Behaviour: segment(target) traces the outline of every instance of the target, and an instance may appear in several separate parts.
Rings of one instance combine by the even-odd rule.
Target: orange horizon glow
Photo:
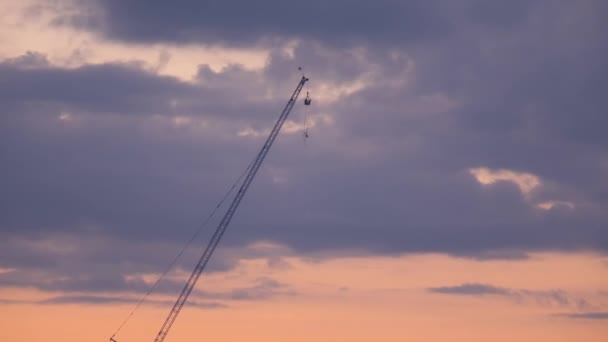
[[[582,312],[575,302],[584,300],[592,304],[587,310],[606,310],[608,297],[600,291],[608,287],[606,260],[597,254],[533,254],[529,260],[511,260],[478,261],[433,254],[409,255],[394,257],[349,257],[313,262],[294,257],[286,258],[284,267],[273,268],[263,259],[243,261],[232,271],[204,275],[196,288],[208,291],[220,291],[249,284],[262,277],[267,277],[287,285],[289,291],[270,298],[250,301],[228,300],[222,301],[226,308],[202,309],[186,305],[166,341],[199,341],[203,339],[266,341],[424,341],[475,340],[510,341],[517,339],[528,341],[605,341],[608,331],[605,321],[568,318],[565,314]],[[6,340],[39,342],[98,340],[107,340],[133,306],[122,304],[93,305],[87,304],[6,304],[2,305],[0,337]],[[560,290],[572,298],[568,304],[524,298],[520,300],[492,295],[473,296],[430,293],[428,288],[459,285],[465,283],[481,283],[514,290],[537,291]],[[115,338],[121,342],[152,341],[169,308],[145,304]],[[1,299],[38,299],[60,294],[29,290],[4,288],[0,292]]]

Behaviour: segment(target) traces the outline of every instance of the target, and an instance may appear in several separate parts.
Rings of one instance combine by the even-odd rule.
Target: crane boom
[[[228,209],[219,224],[195,267],[156,337],[154,342],[163,342],[165,338],[187,300],[201,274],[206,266],[230,222],[240,203],[266,156],[277,136],[281,128],[295,104],[298,97],[305,84],[309,80],[303,75],[301,79],[274,126],[268,137],[251,166],[243,182]]]

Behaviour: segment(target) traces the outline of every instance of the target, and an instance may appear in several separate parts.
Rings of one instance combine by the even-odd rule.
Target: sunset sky
[[[301,76],[300,65],[310,80],[166,341],[350,341],[608,341],[608,2],[601,0],[407,0],[213,1],[191,0],[0,0],[0,340],[21,342],[108,341],[258,152]],[[225,209],[224,205],[145,302],[114,337],[120,342],[153,341]],[[300,102],[307,90],[314,102],[308,108]]]

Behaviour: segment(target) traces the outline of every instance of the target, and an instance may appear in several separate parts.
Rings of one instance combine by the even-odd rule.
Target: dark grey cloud
[[[415,0],[401,1],[385,0],[372,2],[360,1],[323,1],[317,0],[301,3],[268,0],[252,3],[245,1],[204,1],[182,0],[166,3],[162,1],[114,1],[83,0],[78,2],[77,10],[65,11],[54,20],[55,25],[65,25],[99,33],[110,39],[139,43],[190,43],[195,42],[216,45],[267,46],[295,39],[306,39],[319,41],[337,46],[349,46],[367,44],[386,46],[400,46],[446,40],[462,28],[500,32],[522,23],[528,18],[531,8],[543,8],[551,5],[551,1],[511,1],[505,4],[474,0],[466,0],[457,2],[444,0]]]
[[[14,66],[24,68],[47,68],[51,66],[45,54],[29,51],[22,55],[14,58],[10,58],[3,61],[3,65]]]
[[[193,96],[195,89],[172,78],[155,76],[134,65],[122,64],[88,65],[72,70],[66,70],[51,67],[44,63],[43,57],[34,53],[29,53],[24,56],[0,64],[0,73],[2,80],[0,84],[0,100],[4,105],[13,106],[22,105],[26,103],[43,103],[49,105],[55,105],[61,108],[69,105],[68,109],[75,109],[105,113],[119,111],[123,113],[165,113],[169,111],[168,104],[165,100],[173,96]]]
[[[604,320],[608,319],[608,312],[589,312],[585,313],[578,313],[560,314],[559,316],[563,317],[576,319],[593,320]]]
[[[120,270],[109,270],[99,266],[92,270],[82,270],[79,264],[74,263],[69,268],[69,272],[65,272],[68,265],[64,265],[64,270],[55,267],[46,271],[26,269],[0,274],[0,286],[9,287],[29,287],[44,291],[83,292],[113,292],[144,293],[150,288],[149,284],[138,278],[128,280],[118,274]],[[183,286],[182,282],[170,280],[165,280],[155,289],[155,293],[164,294],[171,294],[175,293]]]
[[[368,2],[362,1],[311,1],[303,3],[268,0],[255,2],[239,1],[201,1],[181,0],[170,3],[159,1],[112,1],[83,1],[81,13],[58,17],[54,22],[59,25],[69,25],[102,33],[110,38],[132,42],[200,42],[212,44],[251,45],[263,43],[273,43],[295,38],[316,39],[344,45],[374,40],[393,43],[436,39],[449,33],[453,26],[450,10],[453,6],[449,2],[416,0]],[[503,14],[490,6],[479,6],[472,1],[474,16],[484,16],[487,11],[503,17],[521,14],[511,10]]]
[[[190,246],[162,280],[153,286],[150,280],[150,273],[161,273],[167,270],[169,259],[175,255],[182,246],[149,242],[135,245],[118,240],[108,240],[96,235],[86,237],[57,239],[25,240],[11,240],[0,243],[0,257],[3,265],[11,265],[12,269],[0,273],[0,287],[27,287],[42,291],[76,293],[93,293],[142,295],[152,289],[154,295],[172,296],[178,294],[186,280],[176,275],[190,272],[201,250],[201,246]],[[257,279],[249,286],[226,289],[225,291],[213,292],[195,289],[192,297],[208,300],[264,300],[279,296],[296,294],[289,286],[270,278],[261,277]],[[280,257],[280,251],[266,248],[249,247],[232,250],[228,249],[220,250],[206,269],[206,273],[224,272],[238,265],[240,261],[247,259],[266,259],[270,269],[289,267]]]
[[[81,290],[102,283],[104,288],[125,288],[122,276],[139,272],[159,272],[256,153],[264,137],[238,137],[242,129],[268,130],[298,79],[293,69],[304,60],[314,101],[311,114],[318,122],[305,146],[297,135],[281,135],[231,225],[221,247],[242,247],[254,241],[268,240],[286,244],[300,254],[358,248],[372,253],[437,252],[476,258],[523,258],[532,251],[608,251],[608,205],[606,115],[607,50],[603,2],[519,2],[500,5],[479,1],[437,6],[432,2],[400,2],[379,10],[399,14],[409,5],[416,20],[401,24],[420,27],[387,31],[348,27],[349,19],[332,36],[328,26],[309,24],[316,32],[293,32],[283,28],[234,27],[242,36],[231,35],[231,23],[214,31],[217,22],[181,18],[196,12],[185,3],[149,3],[148,11],[123,11],[144,6],[144,2],[101,2],[105,22],[116,24],[103,32],[116,39],[145,42],[178,39],[229,45],[273,37],[304,37],[291,58],[271,43],[271,56],[263,70],[249,71],[235,64],[217,73],[203,63],[192,83],[156,74],[138,62],[100,64],[67,69],[51,66],[43,55],[32,53],[0,63],[0,234],[5,245],[0,251],[0,267],[23,269],[29,277],[46,268],[44,279],[90,268],[89,272],[65,289]],[[466,170],[482,166],[537,174],[544,184],[526,196],[510,181],[482,187]],[[573,202],[574,208],[559,206],[543,212],[534,205],[551,200]],[[235,257],[217,255],[213,267],[222,271],[235,264]],[[359,82],[365,86],[331,101],[329,94]],[[330,2],[327,14],[342,7],[357,11],[367,5]],[[398,41],[400,35],[408,44],[390,46],[351,43],[361,41]],[[297,107],[291,118],[302,123],[302,107]],[[185,116],[193,121],[179,126],[173,121]],[[48,242],[60,242],[61,248],[49,248]],[[39,278],[28,278],[31,285],[43,281]],[[335,39],[356,47],[347,49]],[[196,244],[203,245],[209,230]],[[195,260],[196,251],[186,257]]]
[[[267,300],[280,296],[293,296],[298,294],[295,291],[290,289],[287,285],[270,278],[261,278],[263,279],[258,279],[254,285],[249,287],[237,288],[222,292],[216,292],[200,291],[198,295],[202,298],[212,300],[250,301]]]
[[[49,305],[67,304],[88,305],[100,305],[123,304],[138,304],[140,300],[136,298],[109,296],[87,295],[64,295],[62,296],[57,296],[42,300],[22,300],[0,299],[0,304],[26,304]],[[193,300],[188,302],[188,306],[190,306],[202,309],[217,309],[227,307],[225,304],[217,302],[202,302]],[[172,305],[174,301],[168,300],[159,300],[151,299],[143,303],[146,305],[151,305],[155,306],[168,307]]]
[[[31,302],[20,300],[8,299],[4,298],[0,298],[0,304],[6,305],[23,304],[29,303]]]
[[[428,94],[403,94],[401,89],[379,83],[328,106],[320,102],[319,107],[330,112],[335,122],[332,127],[321,127],[312,141],[321,148],[311,161],[301,158],[300,140],[286,138],[276,146],[265,170],[280,169],[291,178],[286,184],[276,185],[269,170],[257,180],[236,220],[244,227],[241,234],[229,238],[237,244],[270,238],[303,250],[339,247],[365,247],[380,251],[445,251],[465,255],[522,255],[518,250],[547,248],[570,249],[585,248],[604,249],[607,245],[603,227],[602,202],[593,202],[573,210],[557,209],[540,214],[513,185],[504,182],[487,187],[480,186],[466,171],[467,167],[488,166],[533,172],[555,183],[557,199],[594,199],[579,182],[575,169],[566,171],[563,178],[548,169],[524,168],[521,159],[531,159],[526,150],[537,151],[535,141],[518,141],[510,130],[490,133],[467,123],[467,103],[451,112],[430,115],[414,112],[400,112]],[[158,112],[144,106],[137,110],[147,114],[131,118],[128,103],[139,104],[126,88],[118,94],[127,100],[108,101],[102,113],[94,113],[98,99],[77,101],[64,94],[43,101],[35,94],[21,99],[21,115],[6,115],[3,159],[5,196],[2,201],[4,230],[54,231],[98,229],[131,239],[156,239],[171,236],[183,240],[202,217],[201,208],[211,208],[255,152],[261,139],[236,138],[236,132],[245,126],[243,117],[207,115],[204,110],[196,117],[219,123],[216,129],[208,129],[195,135],[187,131],[161,129],[155,137],[139,127]],[[38,83],[39,75],[62,75],[39,91],[46,94],[51,86],[58,89],[77,80],[83,89],[92,84],[120,84],[127,73],[133,88],[156,99],[155,108],[166,109],[181,88],[188,98],[198,87],[120,64],[73,69],[24,69],[6,65],[9,74]],[[277,94],[290,92],[273,81],[276,65],[285,65],[290,58],[276,54],[263,74],[248,72],[236,67],[217,74],[201,67],[201,79],[209,79],[203,90],[219,84],[212,92],[201,92],[199,103],[193,103],[193,108],[226,101],[228,113],[236,113],[228,84],[257,75]],[[369,53],[362,62],[337,63],[348,53],[338,54],[318,66],[322,76],[334,64],[343,65],[344,83],[365,72],[361,65],[372,62],[384,65],[377,73],[380,79],[407,68],[407,59],[395,61],[385,54]],[[585,182],[592,178],[601,189],[603,151],[589,151],[583,147],[577,150],[586,156]],[[238,88],[238,110],[248,114],[249,106],[259,102],[259,89]],[[47,102],[65,103],[82,122],[74,127],[57,119],[60,112]],[[493,144],[500,149],[513,148],[514,153],[504,155],[498,162],[480,147]],[[308,45],[295,52],[311,55],[311,60],[322,59],[323,48]],[[564,156],[544,156],[545,163],[558,167]],[[347,156],[360,148],[374,151],[362,158]],[[255,128],[267,127],[254,113],[250,116]],[[272,199],[276,215],[268,215],[266,203]],[[97,74],[116,75],[116,80],[104,82]],[[381,121],[374,115],[378,109],[384,110]],[[538,137],[547,133],[540,127],[535,127]],[[331,73],[317,82],[335,79]],[[162,113],[169,121],[176,113]],[[275,108],[282,107],[276,94]],[[269,124],[275,115],[265,114]],[[580,227],[572,237],[572,226]],[[85,93],[95,94],[95,87]]]
[[[171,299],[181,291],[185,280],[175,279],[175,271],[168,274],[174,278],[165,277],[157,284],[152,284],[143,280],[143,274],[131,273],[124,267],[124,263],[117,262],[114,269],[110,270],[97,260],[89,259],[96,266],[86,268],[87,261],[70,263],[65,262],[43,269],[38,269],[34,267],[23,267],[0,274],[0,287],[19,288],[25,287],[42,291],[68,293],[74,295],[63,295],[46,300],[27,302],[4,299],[0,301],[7,304],[22,303],[48,304],[69,303],[100,304],[125,303],[137,303],[150,289],[155,297],[160,296],[165,299],[147,298],[146,304],[167,306]],[[203,301],[201,305],[211,301],[215,302],[238,301],[263,301],[285,296],[293,296],[299,294],[288,285],[267,277],[262,277],[253,281],[251,285],[215,291],[196,289],[192,292],[192,300],[197,301]],[[94,293],[103,293],[107,296],[99,296]],[[180,271],[188,272],[189,270],[180,269]],[[215,271],[212,266],[210,272]],[[141,265],[136,266],[141,269]]]
[[[456,286],[434,287],[429,289],[429,291],[436,293],[459,295],[481,296],[488,295],[507,295],[511,292],[507,289],[496,287],[491,285],[476,283],[469,283],[460,285]]]
[[[540,290],[516,289],[501,287],[489,284],[479,283],[465,283],[460,285],[451,286],[431,287],[426,289],[431,293],[456,296],[505,298],[517,304],[536,305],[552,309],[566,310],[571,312],[553,314],[550,316],[572,319],[595,320],[601,320],[608,319],[608,315],[603,310],[604,306],[601,302],[594,302],[582,297],[574,295],[563,290]]]
[[[493,285],[480,283],[466,283],[459,285],[453,286],[433,287],[426,289],[432,293],[462,296],[471,296],[478,297],[489,296],[504,297],[517,303],[528,304],[536,304],[544,307],[563,308],[567,308],[585,312],[590,312],[597,309],[598,306],[590,303],[587,299],[574,296],[563,290],[540,290],[514,289],[499,287]]]

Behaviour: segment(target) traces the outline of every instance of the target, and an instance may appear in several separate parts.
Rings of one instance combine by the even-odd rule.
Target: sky
[[[182,0],[0,0],[0,339],[13,341],[42,342],[107,341],[197,230],[202,229],[192,245],[115,337],[120,342],[152,341],[223,213],[224,205],[204,228],[200,226],[255,156],[301,76],[299,65],[310,79],[304,90],[314,100],[308,108],[299,100],[244,199],[217,250],[165,341],[282,341],[605,341],[608,335],[608,103],[608,3],[601,0],[559,1],[412,0],[208,1]]]

